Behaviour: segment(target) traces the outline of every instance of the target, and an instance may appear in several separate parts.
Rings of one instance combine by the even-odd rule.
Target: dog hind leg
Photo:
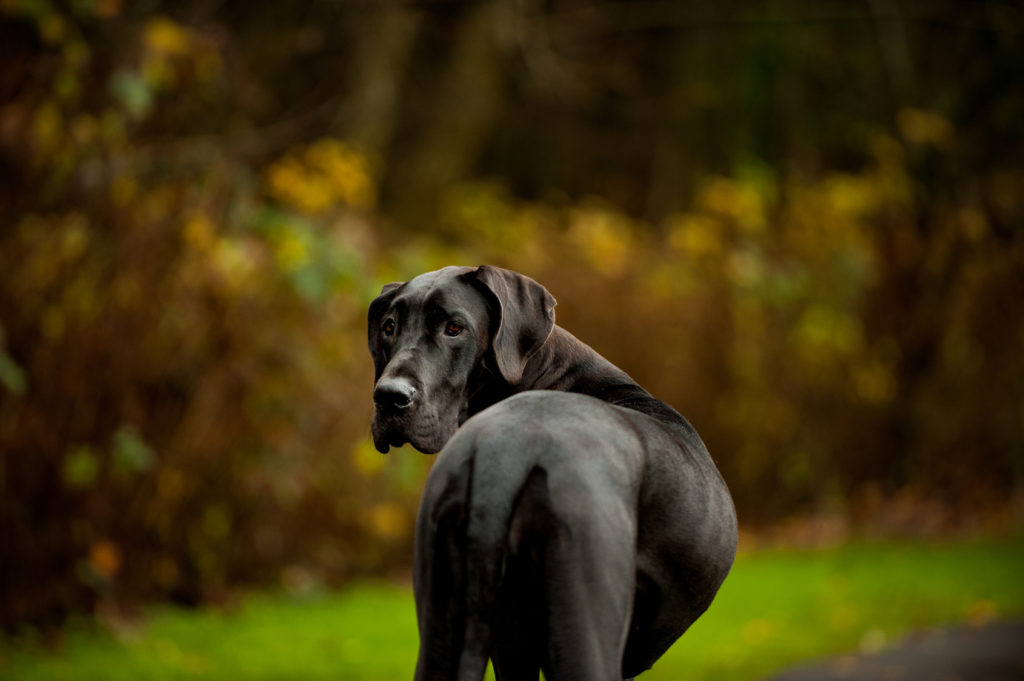
[[[538,586],[543,599],[543,623],[541,630],[545,636],[542,665],[547,681],[622,681],[622,661],[631,613],[635,566],[632,558],[635,541],[635,526],[628,511],[623,506],[617,514],[606,496],[599,505],[585,494],[572,500],[547,498],[551,506],[538,514],[544,521],[542,531],[531,540],[537,545],[537,569],[544,579]]]
[[[442,481],[421,507],[417,527],[414,581],[420,642],[415,681],[479,681],[484,678],[488,657],[489,633],[467,590],[467,556],[465,550],[467,539],[469,481],[472,475],[472,465]]]

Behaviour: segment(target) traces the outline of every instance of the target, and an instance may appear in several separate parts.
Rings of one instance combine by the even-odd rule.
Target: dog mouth
[[[388,453],[391,447],[401,447],[409,440],[404,434],[404,429],[401,424],[394,423],[381,418],[379,414],[375,413],[371,426],[371,432],[375,447],[380,452],[385,454]]]
[[[375,428],[372,431],[375,448],[380,452],[385,454],[388,453],[391,447],[399,448],[409,441],[398,429],[387,429],[379,431]]]
[[[424,454],[433,454],[439,451],[450,437],[452,432],[446,433],[436,418],[426,419],[428,424],[419,424],[412,422],[408,419],[387,419],[375,414],[371,427],[371,431],[376,449],[382,453],[388,453],[391,447],[399,447],[408,444]],[[454,433],[454,428],[449,429]]]
[[[375,418],[371,429],[374,439],[374,445],[381,454],[387,454],[391,448],[398,448],[404,444],[412,444],[415,449],[425,454],[433,454],[440,450],[440,446],[435,444],[437,437],[429,428],[424,432],[408,423],[404,423]]]
[[[374,445],[381,454],[386,454],[391,451],[392,445],[396,449],[407,441],[397,431],[389,430],[382,433],[374,432]]]

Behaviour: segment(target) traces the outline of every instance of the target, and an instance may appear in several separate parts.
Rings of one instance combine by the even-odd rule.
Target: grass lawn
[[[1024,615],[1024,538],[950,544],[858,544],[827,550],[757,552],[740,558],[711,608],[642,680],[754,680],[801,660],[893,642],[909,631],[939,624]],[[97,681],[187,679],[261,680],[278,679],[327,679],[347,681],[393,681],[412,678],[417,642],[411,593],[407,587],[366,582],[343,591],[298,599],[281,594],[252,596],[234,613],[155,609],[139,629],[118,636],[83,625],[70,625],[59,648],[47,651],[32,643],[0,642],[0,679]]]

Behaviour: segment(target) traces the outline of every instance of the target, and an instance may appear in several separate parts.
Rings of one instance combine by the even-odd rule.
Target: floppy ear
[[[462,276],[482,290],[489,300],[491,309],[492,349],[499,372],[510,385],[517,385],[521,379],[526,364],[548,338],[554,325],[554,308],[557,302],[544,287],[532,279],[516,272],[484,265]]]
[[[393,300],[398,289],[402,286],[403,282],[388,283],[383,287],[379,296],[370,303],[368,314],[368,333],[369,349],[374,363],[375,373],[375,382],[379,379],[387,363],[387,359],[384,354],[381,327],[383,315]]]

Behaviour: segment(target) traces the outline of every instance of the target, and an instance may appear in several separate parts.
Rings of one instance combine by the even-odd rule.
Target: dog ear
[[[379,296],[370,303],[368,314],[368,339],[370,353],[374,363],[375,373],[375,382],[379,379],[383,372],[387,362],[383,348],[383,343],[381,327],[383,315],[389,307],[397,292],[404,282],[395,282],[384,285]]]
[[[485,265],[463,275],[470,281],[476,283],[489,299],[491,309],[492,349],[499,372],[510,385],[517,385],[521,379],[526,363],[546,341],[554,326],[554,308],[557,302],[544,287],[532,279],[516,272]]]

